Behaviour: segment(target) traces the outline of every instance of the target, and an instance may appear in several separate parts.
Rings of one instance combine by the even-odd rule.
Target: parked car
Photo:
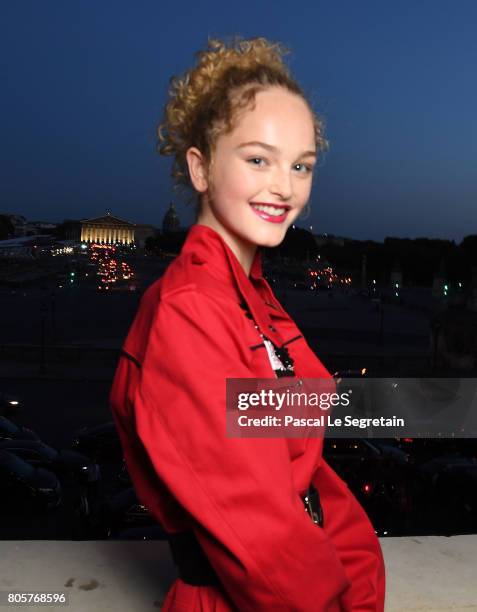
[[[366,511],[378,535],[404,535],[411,526],[414,503],[414,475],[409,467],[405,467],[390,453],[383,449],[372,439],[325,438],[323,454],[327,462],[348,485],[350,489]]]
[[[104,501],[90,517],[90,523],[96,533],[99,537],[108,538],[117,537],[119,533],[125,530],[140,527],[159,525],[149,511],[138,499],[134,488],[130,487]]]
[[[465,532],[474,532],[477,528],[477,460],[456,454],[441,455],[422,462],[417,466],[422,492],[423,511],[427,517],[433,533],[449,535],[454,535]]]
[[[460,438],[455,441],[455,445],[459,452],[464,456],[471,458],[477,459],[477,438]]]
[[[100,470],[98,465],[90,460],[87,456],[74,451],[62,450],[58,450],[40,441],[15,439],[17,440],[5,440],[0,442],[0,450],[5,450],[14,454],[34,467],[41,467],[51,471],[60,477],[72,477],[80,483],[85,484],[97,482],[100,477]]]
[[[125,460],[123,457],[120,470],[117,477],[119,482],[124,486],[128,487],[132,487],[132,483],[126,464]]]
[[[123,454],[117,431],[113,421],[109,421],[98,425],[90,427],[84,427],[75,432],[72,443],[73,449],[87,455],[98,462],[107,461],[121,461]]]
[[[363,463],[370,464],[370,461],[375,461],[379,459],[381,455],[379,450],[365,439],[343,438],[325,438],[324,443],[323,454],[332,467],[343,477],[351,478],[361,472]]]
[[[15,439],[34,440],[39,441],[38,435],[32,430],[28,428],[17,425],[5,417],[0,415],[0,441],[5,440],[11,439]]]
[[[19,512],[29,511],[33,509],[49,509],[57,507],[61,502],[61,486],[55,474],[42,468],[35,468],[12,453],[0,449],[0,488],[1,494],[0,511],[5,510]]]
[[[437,458],[450,457],[459,457],[466,453],[461,453],[461,440],[449,438],[397,438],[395,443],[398,448],[407,453],[412,457],[415,464],[420,465]]]
[[[451,518],[449,535],[453,535],[461,533],[475,533],[477,529],[477,462],[468,461],[467,464],[462,463],[459,465],[446,465],[444,469],[440,472],[435,487],[435,501],[445,499],[447,509],[446,516]]]
[[[168,539],[168,535],[167,533],[160,524],[153,524],[140,527],[129,528],[119,532],[117,535],[109,537],[110,539],[119,540],[157,540],[164,541]]]
[[[379,449],[384,456],[390,457],[403,467],[411,465],[414,463],[414,459],[410,453],[398,446],[397,442],[393,439],[384,438],[382,439],[374,439],[364,440],[373,445]]]

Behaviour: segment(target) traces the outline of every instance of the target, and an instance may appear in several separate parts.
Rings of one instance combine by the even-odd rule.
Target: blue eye
[[[264,162],[266,161],[262,158],[258,157],[254,157],[247,160],[247,161],[253,165],[260,167],[263,165],[260,162],[266,163]],[[259,163],[255,163],[255,162],[259,162]]]
[[[300,173],[304,173],[307,174],[311,173],[313,169],[312,166],[306,164],[300,163],[298,165],[297,163],[294,167],[296,170],[298,167]],[[301,169],[301,170],[299,169],[300,167]]]

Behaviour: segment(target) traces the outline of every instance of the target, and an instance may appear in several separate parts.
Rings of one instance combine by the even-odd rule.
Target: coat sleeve
[[[323,530],[312,523],[294,486],[288,449],[284,439],[228,438],[226,434],[226,377],[254,377],[247,366],[249,348],[240,339],[236,321],[230,314],[230,305],[193,290],[183,290],[166,297],[157,309],[134,398],[134,406],[137,434],[159,478],[191,518],[194,531],[230,598],[241,611],[267,610],[295,612],[340,611],[340,597],[350,585],[336,551]]]
[[[316,487],[320,491],[325,518],[325,526],[327,533],[331,538],[350,582],[350,587],[341,600],[342,609],[348,612],[384,612],[385,588],[385,570],[384,561],[379,541],[367,515],[346,484],[323,459],[312,480]]]

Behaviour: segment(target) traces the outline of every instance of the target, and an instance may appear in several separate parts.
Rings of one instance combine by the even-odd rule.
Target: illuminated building
[[[81,221],[81,241],[85,243],[129,245],[135,243],[135,233],[136,225],[127,221],[118,218],[112,215],[108,212],[105,216]]]

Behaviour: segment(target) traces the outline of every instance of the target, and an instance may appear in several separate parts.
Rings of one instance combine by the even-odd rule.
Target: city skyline
[[[51,225],[59,227],[64,223],[83,223],[89,221],[96,221],[104,218],[109,215],[112,217],[139,227],[150,227],[160,232],[164,233],[164,217],[155,223],[146,224],[130,219],[119,218],[114,212],[107,210],[102,214],[98,214],[93,217],[65,218],[60,220],[40,219],[26,219],[24,215],[16,214],[12,215],[7,213],[0,212],[0,217],[4,216],[9,217],[22,217],[25,219],[26,231],[31,226]],[[427,236],[416,236],[412,238],[405,236],[386,235],[381,239],[359,239],[353,236],[340,235],[327,232],[315,231],[312,225],[308,225],[304,221],[300,223],[295,222],[289,229],[296,228],[309,232],[316,237],[335,239],[353,242],[374,242],[383,244],[387,240],[422,240],[452,242],[457,246],[462,243],[465,238],[472,238],[477,236],[477,233],[469,234],[465,234],[461,240],[457,240],[450,238],[431,238]],[[16,235],[10,238],[3,239],[3,242],[12,242],[21,238],[34,238],[43,234],[38,234],[39,227],[35,227],[36,233]],[[169,232],[186,232],[190,229],[191,224],[182,224],[179,216],[179,224],[177,228],[173,230],[166,230]],[[167,210],[164,216],[163,217],[167,216]],[[14,227],[15,231],[19,229]]]
[[[467,0],[455,5],[427,0],[416,5],[392,6],[372,1],[358,5],[348,1],[332,7],[321,1],[292,12],[287,3],[244,3],[237,15],[216,1],[190,6],[185,19],[172,7],[144,1],[141,11],[127,3],[106,1],[98,5],[41,5],[31,2],[5,7],[1,39],[3,56],[7,58],[2,119],[2,151],[1,212],[60,223],[65,218],[91,218],[111,209],[117,216],[159,226],[171,200],[185,226],[193,221],[192,211],[173,193],[169,177],[170,161],[155,154],[155,129],[160,119],[170,77],[190,68],[196,51],[204,47],[208,36],[263,36],[282,42],[292,50],[287,60],[318,112],[324,117],[330,149],[316,173],[309,217],[298,225],[313,228],[313,232],[381,241],[387,236],[440,238],[459,241],[476,231],[476,195],[475,166],[477,136],[475,66],[477,46],[473,32],[477,7]]]

